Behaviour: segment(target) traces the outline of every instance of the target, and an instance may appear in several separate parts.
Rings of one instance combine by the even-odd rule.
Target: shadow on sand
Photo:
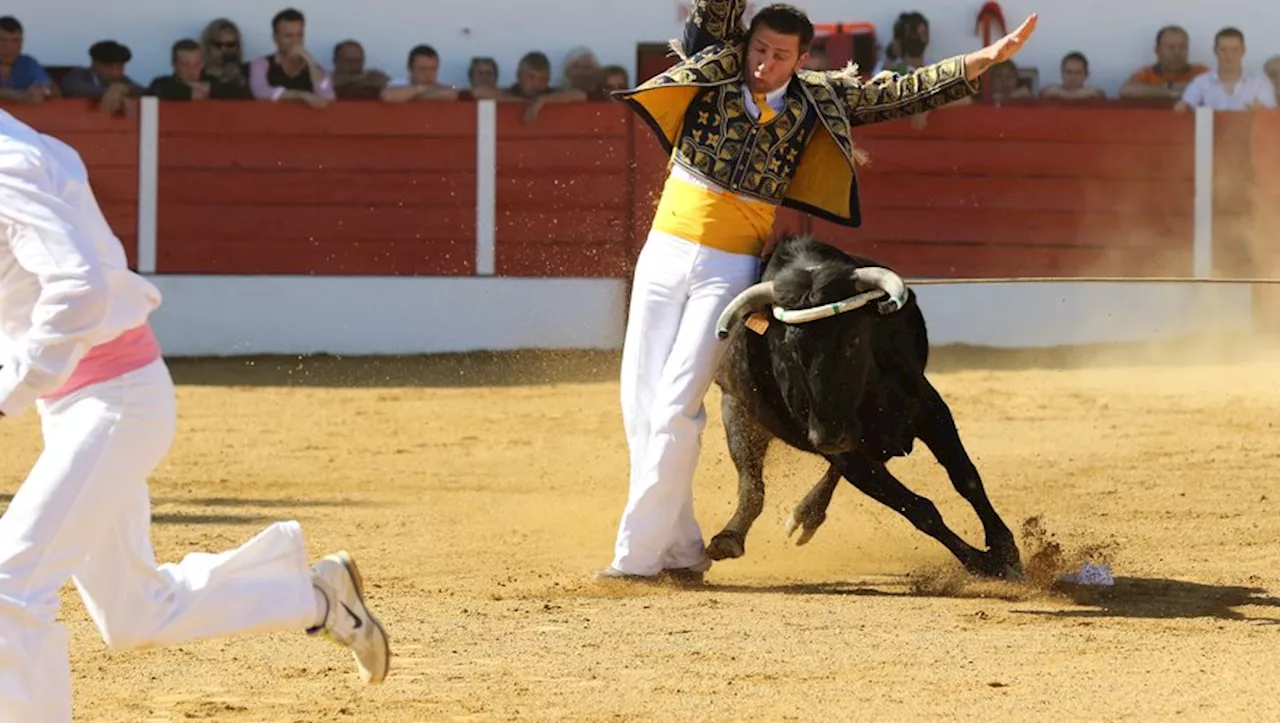
[[[153,511],[156,507],[178,506],[189,508],[214,508],[214,511],[176,511],[166,510],[152,513],[152,523],[156,525],[237,525],[258,524],[276,520],[277,516],[241,511],[256,509],[287,509],[368,507],[370,503],[356,501],[210,497],[202,498],[160,498],[152,498]],[[11,493],[0,494],[0,515],[6,510],[13,497]]]
[[[720,594],[759,594],[1000,599],[1013,602],[1024,602],[1032,598],[1075,606],[1056,610],[1013,609],[1013,613],[1067,619],[1176,619],[1203,618],[1273,624],[1280,623],[1280,613],[1275,617],[1248,616],[1236,608],[1254,607],[1280,609],[1280,599],[1259,588],[1230,585],[1218,585],[1159,578],[1116,577],[1114,586],[1085,586],[1058,583],[1048,591],[1005,583],[974,583],[955,592],[923,590],[908,581],[831,582],[772,585],[730,584],[709,584],[696,590]]]
[[[1173,579],[1116,577],[1114,586],[1107,587],[1068,585],[1058,585],[1057,591],[1078,605],[1091,609],[1071,609],[1051,611],[1015,610],[1023,614],[1069,619],[1114,618],[1149,619],[1208,618],[1273,624],[1280,623],[1280,617],[1249,617],[1236,608],[1251,607],[1280,609],[1280,599],[1271,595],[1266,589],[1242,586],[1206,584]]]
[[[395,356],[345,356],[323,355],[231,357],[178,357],[167,360],[178,385],[203,386],[348,388],[465,388],[615,382],[619,373],[620,353],[612,350],[525,350],[521,351]],[[928,365],[931,372],[1124,367],[1134,365],[1173,365],[1246,362],[1262,359],[1280,359],[1280,345],[1264,336],[1190,337],[1175,340],[1029,349],[1000,349],[959,345],[933,347]]]

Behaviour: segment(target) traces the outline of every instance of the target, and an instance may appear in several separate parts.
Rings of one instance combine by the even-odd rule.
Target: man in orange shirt
[[[1206,65],[1188,62],[1189,36],[1185,30],[1177,26],[1166,26],[1157,33],[1155,49],[1158,61],[1153,65],[1143,67],[1133,74],[1119,92],[1120,97],[1126,99],[1158,99],[1179,100],[1191,80],[1209,70]]]

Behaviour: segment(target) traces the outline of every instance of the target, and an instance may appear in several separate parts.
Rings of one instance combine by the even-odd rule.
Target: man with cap
[[[129,48],[113,40],[104,40],[93,44],[89,50],[91,61],[90,67],[77,67],[68,72],[61,84],[63,96],[69,98],[100,98],[102,110],[111,113],[120,113],[126,110],[125,100],[142,94],[145,90],[125,74],[125,65],[133,58]]]

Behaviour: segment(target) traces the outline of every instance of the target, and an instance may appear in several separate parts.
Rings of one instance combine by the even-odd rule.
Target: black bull
[[[920,530],[942,543],[969,571],[981,575],[1021,579],[1022,567],[1014,536],[990,503],[980,476],[961,441],[949,407],[925,376],[929,347],[924,315],[897,275],[869,259],[848,254],[803,235],[782,239],[764,261],[760,282],[737,297],[724,312],[717,333],[729,344],[715,380],[722,391],[722,413],[730,454],[740,478],[735,514],[707,546],[713,560],[742,557],[749,528],[762,511],[764,496],[763,463],[769,443],[775,438],[795,448],[823,456],[830,465],[822,479],[805,495],[787,522],[788,535],[802,527],[799,544],[806,543],[824,520],[830,499],[841,477],[872,498],[904,515]],[[885,468],[889,459],[910,454],[916,439],[922,440],[946,471],[955,488],[973,507],[984,527],[986,552],[969,545],[946,525],[933,502],[909,490]],[[745,327],[743,322],[754,314],[769,321],[763,335]],[[831,314],[838,301],[853,309]],[[773,312],[789,311],[783,322]]]

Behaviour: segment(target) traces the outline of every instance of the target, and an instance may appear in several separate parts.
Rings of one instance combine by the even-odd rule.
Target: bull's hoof
[[[1019,557],[1015,552],[1011,554],[993,551],[985,554],[972,572],[979,576],[1011,582],[1021,583],[1026,581],[1025,573]]]
[[[707,548],[707,555],[714,561],[741,558],[745,553],[745,540],[741,534],[730,532],[722,532],[714,536]]]
[[[818,528],[825,520],[825,515],[809,515],[798,506],[788,518],[786,524],[786,534],[790,538],[797,529],[803,530],[793,543],[797,546],[802,546],[812,539]]]

